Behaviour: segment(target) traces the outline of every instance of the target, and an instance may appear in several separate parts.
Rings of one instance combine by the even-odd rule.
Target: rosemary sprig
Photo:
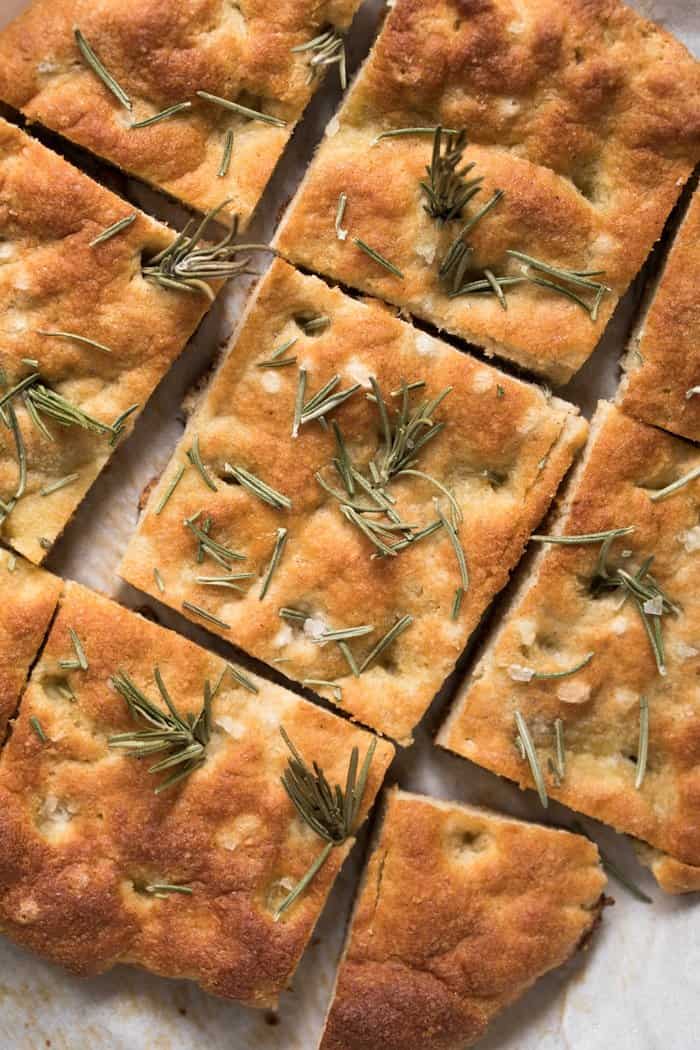
[[[483,177],[466,180],[464,176],[474,169],[474,162],[459,168],[467,142],[466,132],[452,133],[445,133],[443,150],[443,130],[439,125],[434,132],[432,159],[426,170],[429,181],[421,181],[420,185],[427,199],[424,209],[430,216],[441,224],[460,216],[463,208],[468,201],[479,192]]]
[[[292,430],[292,437],[297,437],[300,427],[316,419],[321,420],[331,411],[338,407],[351,397],[360,388],[361,384],[356,383],[344,390],[336,390],[341,381],[340,375],[336,374],[315,394],[307,401],[305,401],[307,377],[307,371],[300,367]]]
[[[330,27],[308,42],[291,48],[291,53],[298,53],[311,52],[307,83],[311,83],[319,74],[324,67],[334,64],[338,65],[340,84],[343,91],[347,86],[347,72],[345,42],[342,32],[334,27]]]
[[[274,574],[279,564],[287,541],[288,531],[286,528],[278,528],[275,543],[270,562],[265,574],[259,600],[263,600],[265,597]]]
[[[211,693],[209,682],[205,681],[203,705],[197,716],[190,714],[184,717],[178,711],[167,690],[159,670],[156,666],[153,676],[167,711],[157,707],[124,671],[119,671],[109,681],[124,699],[133,718],[146,722],[151,728],[110,735],[107,746],[121,750],[132,757],[141,758],[167,752],[167,756],[148,768],[150,774],[172,770],[155,789],[155,794],[159,794],[189,775],[204,762],[206,749],[211,736]]]
[[[175,473],[158,503],[154,512],[157,516],[162,512],[173,494],[183,475],[186,469],[184,464],[180,464],[177,468]]]
[[[290,338],[271,353],[270,357],[255,365],[259,368],[274,368],[287,366],[295,363],[297,359],[296,356],[288,357],[282,356],[297,342],[297,338]]]
[[[407,614],[400,618],[385,634],[376,644],[359,666],[359,673],[361,674],[371,666],[385,650],[389,646],[403,633],[411,626],[414,621],[412,616]]]
[[[335,232],[338,240],[345,241],[348,235],[348,231],[342,227],[342,224],[348,200],[347,195],[344,191],[339,194],[335,220]]]
[[[344,790],[340,785],[331,786],[322,770],[316,762],[309,768],[284,729],[280,727],[281,734],[291,754],[281,782],[300,818],[327,844],[305,874],[278,907],[274,916],[277,922],[303,892],[326,861],[334,848],[342,846],[354,832],[366,787],[377,740],[372,738],[358,775],[359,749],[353,746],[349,762]]]
[[[183,111],[191,109],[193,104],[189,101],[184,101],[168,107],[147,118],[141,120],[130,125],[130,130],[144,128],[159,123],[172,117]]]
[[[418,134],[434,135],[438,129],[433,125],[428,127],[408,127],[388,130],[381,133],[375,137],[371,144],[373,146],[385,138],[400,137]],[[459,133],[454,129],[442,128],[442,133],[449,136],[455,136]]]
[[[101,343],[89,338],[75,333],[64,331],[57,331],[37,330],[37,334],[48,337],[61,339],[79,343],[90,347],[104,353],[111,354],[113,351],[108,347]]]
[[[694,468],[678,479],[661,489],[649,493],[649,497],[654,503],[663,500],[672,495],[689,483],[700,477],[700,466]]]
[[[74,27],[74,37],[79,50],[85,62],[115,97],[127,110],[131,111],[133,107],[130,98],[114,77],[110,74],[78,27]]]
[[[89,666],[85,652],[77,634],[73,628],[69,628],[69,633],[75,654],[75,659],[65,659],[59,660],[59,666],[63,669],[79,669],[87,672]]]
[[[122,433],[124,421],[138,406],[134,406],[121,415],[111,424],[106,424],[92,416],[41,382],[41,378],[38,372],[33,372],[0,396],[0,410],[14,407],[9,403],[21,394],[30,419],[45,437],[52,439],[41,417],[45,416],[64,427],[77,426],[92,433],[109,435],[112,440],[116,440]],[[24,460],[24,447],[13,413],[9,414],[8,423],[15,433],[16,445],[21,470]]]
[[[226,463],[223,470],[231,476],[242,486],[263,502],[279,510],[290,510],[293,502],[285,495],[270,486],[251,472],[239,466]]]
[[[195,434],[193,438],[191,447],[186,453],[187,458],[196,469],[209,489],[215,492],[217,491],[217,486],[205,466],[202,459],[199,444],[199,435]]]
[[[649,711],[648,700],[646,696],[640,696],[640,705],[639,740],[636,769],[635,787],[638,791],[641,787],[646,773],[648,757],[649,729]]]
[[[203,512],[201,510],[183,521],[183,525],[190,530],[197,540],[197,562],[201,563],[207,554],[228,571],[232,571],[232,562],[245,560],[245,556],[227,547],[214,539],[210,536],[211,518],[205,518],[200,526],[198,522]]]
[[[171,243],[142,266],[142,273],[145,279],[153,281],[165,288],[188,293],[202,293],[213,301],[215,293],[209,282],[254,273],[249,267],[249,258],[237,259],[239,253],[254,250],[272,251],[268,245],[258,244],[233,244],[238,230],[238,221],[236,216],[229,231],[219,243],[199,245],[209,225],[230,201],[225,199],[216,207],[209,211],[199,224],[192,219]]]
[[[278,127],[285,127],[288,122],[282,119],[253,109],[233,101],[214,95],[199,89],[196,93],[198,97],[206,101],[220,106],[247,117],[252,120],[257,121]]]
[[[464,290],[472,284],[482,283],[472,281],[465,285],[464,279],[472,250],[471,245],[464,239],[481,220],[504,196],[504,191],[497,189],[493,194],[463,225],[451,243],[438,271],[438,277],[449,285],[452,297],[461,294],[465,294]],[[500,278],[501,284],[506,279]]]
[[[548,808],[548,798],[546,786],[533,741],[527,724],[520,711],[516,710],[514,714],[519,739],[526,758],[529,764],[531,772],[541,803],[544,808]]]
[[[182,609],[199,617],[217,627],[223,630],[230,630],[231,626],[221,619],[200,606],[188,601],[182,601]]]
[[[217,174],[218,178],[223,178],[227,176],[230,166],[232,155],[234,140],[234,132],[229,128],[226,133],[223,152],[221,162]]]
[[[48,743],[48,738],[37,716],[33,716],[29,718],[29,723],[36,735],[42,743]]]
[[[66,487],[79,479],[80,475],[78,472],[74,472],[42,487],[39,491],[41,497],[46,497]]]
[[[96,237],[89,243],[89,247],[93,248],[105,242],[113,237],[132,224],[137,219],[137,213],[135,212],[119,220],[107,227]]]
[[[551,289],[573,300],[588,313],[592,321],[596,321],[602,300],[606,293],[611,292],[611,288],[598,281],[591,280],[591,278],[603,275],[605,271],[576,271],[551,265],[519,251],[509,249],[505,254],[524,263],[528,271],[533,270],[537,273],[544,273],[562,283],[539,277],[529,277],[532,283]],[[572,285],[583,290],[595,292],[593,302],[589,303],[565,285]]]
[[[378,251],[361,239],[356,237],[352,240],[354,244],[369,257],[393,275],[403,279],[404,275],[403,272]]]

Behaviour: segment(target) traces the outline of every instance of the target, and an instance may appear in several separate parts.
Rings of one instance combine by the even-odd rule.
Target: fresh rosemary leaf
[[[339,649],[346,661],[351,672],[354,677],[360,677],[360,669],[348,644],[344,641],[341,641],[337,644]]]
[[[223,630],[231,630],[230,626],[222,620],[204,609],[188,601],[182,601],[182,608],[209,622]]]
[[[527,724],[520,711],[516,710],[514,715],[520,741],[531,770],[532,776],[543,808],[548,808],[548,797],[545,782],[534,745]]]
[[[592,321],[596,321],[603,296],[611,291],[610,287],[605,285],[598,281],[590,280],[594,277],[603,275],[605,271],[575,271],[551,265],[519,251],[507,250],[506,254],[518,260],[526,265],[527,269],[546,274],[565,284],[558,284],[553,281],[539,277],[529,278],[533,283],[548,288],[566,296],[576,302],[588,313]],[[584,299],[565,286],[567,284],[596,293],[592,304],[587,303]]]
[[[351,397],[354,393],[360,389],[360,384],[356,383],[344,390],[335,391],[341,380],[340,375],[336,374],[307,402],[302,405],[299,420],[299,426],[303,425],[316,419],[320,420]],[[295,423],[296,421],[296,405],[295,407]]]
[[[410,615],[404,615],[395,623],[377,643],[359,667],[360,675],[372,665],[385,649],[391,645],[404,631],[410,627],[413,622],[413,617]]]
[[[192,103],[188,101],[184,101],[168,107],[147,118],[141,120],[130,125],[130,130],[144,128],[159,123],[172,117],[183,111],[191,109]]]
[[[650,499],[655,502],[661,501],[672,495],[694,480],[700,477],[700,465],[668,485],[663,488],[650,493]]]
[[[555,727],[556,751],[556,770],[561,783],[564,779],[566,771],[565,744],[564,731],[564,725],[561,718],[557,718],[554,723]]]
[[[39,720],[35,715],[29,718],[29,724],[41,742],[46,743],[48,742],[48,738],[45,733]]]
[[[226,667],[236,682],[251,693],[258,694],[259,690],[258,686],[246,675],[242,671],[231,664],[227,663]]]
[[[333,693],[335,701],[339,704],[342,700],[342,687],[335,682],[322,679],[306,678],[302,680],[302,685],[306,687],[313,687],[326,688],[330,689]]]
[[[288,531],[286,528],[278,528],[274,547],[271,559],[265,574],[259,600],[263,600],[265,597],[274,574],[279,564],[287,541]]]
[[[496,296],[503,310],[507,311],[507,303],[505,295],[502,289],[501,285],[496,277],[490,269],[485,268],[483,272],[485,278],[489,284],[493,292]]]
[[[333,848],[343,845],[353,835],[359,814],[377,742],[376,738],[372,739],[358,775],[359,752],[357,747],[352,748],[344,788],[337,784],[332,788],[323,771],[315,762],[312,768],[305,762],[284,729],[280,727],[281,734],[290,752],[286,770],[282,778],[282,784],[299,816],[326,844],[307,872],[277,908],[274,917],[277,922],[303,892],[326,861]]]
[[[278,510],[289,510],[292,506],[291,500],[286,496],[273,488],[249,471],[239,466],[226,463],[224,467],[225,472],[233,477],[237,482],[262,501]]]
[[[331,320],[328,315],[313,315],[302,319],[296,319],[299,326],[306,335],[310,335],[321,331],[330,326]]]
[[[458,133],[446,132],[439,126],[434,131],[432,157],[427,169],[428,181],[421,181],[420,186],[427,199],[424,209],[430,216],[441,224],[460,216],[464,205],[479,191],[482,180],[481,176],[467,181],[464,176],[474,169],[473,162],[459,169],[467,143],[466,133],[462,131]]]
[[[565,670],[553,672],[548,672],[534,671],[530,680],[536,680],[559,679],[568,677],[576,673],[588,665],[595,655],[594,651],[590,651],[582,660],[573,666]]]
[[[392,274],[402,279],[404,275],[401,270],[392,263],[384,256],[365,242],[365,241],[359,238],[354,238],[353,243],[378,264]]]
[[[337,239],[343,241],[347,240],[348,231],[342,227],[343,220],[347,204],[347,196],[343,191],[339,195],[335,221],[335,231]]]
[[[306,83],[312,82],[322,68],[334,64],[338,64],[340,85],[343,91],[347,86],[346,52],[343,35],[339,29],[331,27],[307,42],[290,49],[292,53],[312,52],[312,56],[309,61],[309,71]]]
[[[304,404],[307,375],[306,368],[300,367],[298,375],[297,390],[295,399],[294,416],[291,434],[293,439],[298,436]]]
[[[211,519],[205,519],[200,526],[198,522],[202,512],[200,511],[184,520],[183,525],[190,530],[198,542],[197,562],[202,562],[205,555],[209,555],[228,571],[232,571],[232,562],[245,560],[245,556],[229,548],[215,540],[210,535]]]
[[[416,134],[420,135],[424,134],[434,136],[438,129],[433,125],[428,127],[408,127],[388,130],[383,132],[376,136],[371,145],[374,145],[383,139],[387,138],[407,136]],[[455,136],[459,134],[455,129],[441,128],[442,134]]]
[[[37,330],[37,334],[48,337],[61,339],[79,343],[90,347],[104,353],[111,354],[113,351],[108,347],[103,344],[84,336],[75,333],[63,331],[55,331]]]
[[[125,701],[132,717],[144,721],[150,728],[111,735],[108,739],[108,747],[122,750],[129,756],[141,758],[166,752],[167,756],[148,768],[148,773],[154,773],[173,770],[155,789],[155,794],[159,794],[190,774],[204,762],[206,749],[211,736],[211,692],[208,681],[204,683],[204,700],[199,715],[184,717],[179,713],[166,688],[158,667],[154,671],[154,679],[167,710],[157,707],[133,681],[127,673],[120,671],[111,678],[111,683]]]
[[[36,369],[39,365],[38,359],[28,358],[21,358],[21,363],[29,367]]]
[[[153,573],[154,578],[157,588],[162,595],[165,591],[165,584],[162,576],[158,568],[154,566]]]
[[[441,509],[437,506],[437,512],[454,550],[458,565],[460,576],[460,585],[463,593],[467,593],[469,586],[469,578],[465,555],[457,531],[444,515]]]
[[[282,356],[297,342],[297,338],[291,338],[273,351],[269,358],[255,365],[259,368],[271,368],[288,366],[295,363],[297,359],[295,356],[288,358]]]
[[[638,791],[641,788],[646,772],[648,757],[649,729],[649,714],[648,699],[644,696],[640,696],[640,710],[639,739],[636,770],[635,787]]]
[[[44,486],[40,490],[40,496],[45,497],[54,493],[78,480],[80,476],[79,473],[75,472]]]
[[[278,612],[278,615],[282,618],[294,622],[299,622],[303,623],[307,618],[306,613],[296,609],[288,607],[281,607]]]
[[[451,620],[457,620],[459,616],[465,592],[463,587],[459,586],[455,591],[453,603],[451,611]]]
[[[199,435],[195,434],[193,438],[191,447],[186,454],[190,462],[197,470],[205,484],[213,491],[217,492],[217,486],[204,465],[201,456],[199,445]]]
[[[208,576],[199,576],[195,577],[195,582],[199,585],[221,587],[235,590],[241,593],[245,593],[244,588],[239,585],[238,581],[252,578],[256,575],[251,572],[246,573],[240,573],[214,577]]]
[[[485,277],[464,284],[452,291],[448,293],[448,298],[452,299],[463,295],[484,293],[489,294],[494,293],[494,285],[490,280]],[[502,294],[503,289],[527,282],[527,278],[513,277],[496,277],[491,273],[492,280],[496,283]]]
[[[121,104],[128,110],[132,111],[132,102],[128,95],[115,79],[107,70],[79,28],[74,26],[74,36],[78,47],[85,62]]]
[[[326,631],[313,640],[318,644],[323,644],[327,642],[339,642],[354,638],[362,637],[373,632],[375,628],[371,625],[363,625],[354,627],[344,628]]]
[[[165,898],[170,894],[174,893],[187,895],[191,895],[194,891],[186,885],[157,883],[147,884],[144,888],[145,892],[158,898]]]
[[[79,668],[84,671],[87,671],[89,667],[86,655],[83,647],[79,639],[77,634],[73,628],[69,628],[69,633],[74,649]]]
[[[222,158],[217,174],[218,178],[223,178],[227,176],[230,166],[232,155],[234,140],[234,132],[229,128],[226,133]]]
[[[627,535],[635,531],[636,526],[626,526],[596,533],[567,535],[554,535],[532,534],[530,539],[537,542],[568,545],[585,544],[594,544],[617,538],[619,536]]]
[[[196,91],[198,97],[208,102],[218,105],[254,120],[278,127],[284,127],[288,124],[285,120],[250,108],[233,101],[225,99],[201,90]]]
[[[155,515],[159,515],[163,510],[173,494],[185,471],[185,465],[180,464],[177,468],[175,473],[158,503],[154,511]]]
[[[105,242],[113,237],[132,224],[137,219],[137,213],[135,212],[119,220],[107,227],[96,237],[89,243],[89,247],[93,248]]]

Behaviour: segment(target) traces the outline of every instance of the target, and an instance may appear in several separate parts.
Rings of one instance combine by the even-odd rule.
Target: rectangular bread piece
[[[377,295],[454,334],[562,384],[581,367],[596,346],[619,297],[623,294],[661,232],[664,222],[700,154],[700,66],[669,33],[640,17],[618,0],[397,0],[369,57],[326,135],[278,234],[278,247],[293,262]],[[441,164],[433,186],[425,167],[432,164],[433,127],[465,132],[468,142],[462,161],[473,166],[456,186],[483,177],[479,192],[460,208],[461,190],[454,187],[461,162]],[[466,246],[461,262],[449,248],[498,188],[505,195],[460,237]],[[340,240],[333,229],[339,196],[347,196],[343,228],[349,232]],[[532,267],[511,250],[570,273],[567,279]],[[389,272],[355,242],[359,239],[386,257],[401,273]],[[506,278],[501,302],[492,290],[497,279]],[[603,293],[596,313],[597,281],[611,290]],[[421,180],[434,189],[434,200],[421,188]],[[428,133],[385,134],[411,128]]]
[[[180,353],[210,303],[205,293],[187,294],[143,277],[142,265],[173,242],[174,233],[133,208],[17,128],[0,120],[0,428],[0,532],[2,539],[35,563],[41,562],[108,459],[117,440],[129,432],[138,413],[163,375]],[[92,244],[106,229],[133,216],[131,223],[98,244]],[[116,434],[109,430],[121,415],[133,409]]]
[[[258,1007],[271,1007],[289,982],[353,838],[336,847],[295,902],[275,921],[275,910],[326,845],[297,814],[281,783],[290,753],[279,731],[282,726],[306,763],[319,762],[331,783],[344,783],[352,749],[357,746],[361,764],[374,737],[273,684],[241,672],[200,647],[75,584],[68,583],[41,659],[36,665],[0,761],[0,929],[12,939],[81,976],[105,971],[118,963],[131,963],[163,976],[196,980],[205,991]],[[152,773],[149,767],[165,755],[145,751],[142,760],[115,746],[114,735],[152,730],[154,722],[132,714],[116,681],[126,675],[158,712],[168,713],[157,679],[185,724],[201,712],[208,684],[213,696],[203,762],[159,794],[165,778],[183,765]],[[357,822],[365,818],[394,751],[388,743],[377,741]],[[77,652],[71,629],[77,634],[87,668],[67,667]]]
[[[171,0],[103,0],[98,5],[82,0],[35,0],[0,35],[0,99],[23,112],[30,121],[40,123],[203,213],[229,199],[222,217],[236,214],[247,223],[299,118],[327,68],[322,62],[340,58],[344,35],[361,0],[254,0],[240,4],[229,0],[190,0],[173,6]],[[76,30],[129,100],[128,105],[106,86],[77,45]],[[199,96],[198,91],[245,108],[234,110]],[[140,127],[133,126],[171,109],[181,106],[168,116]],[[316,40],[315,49],[297,50]]]
[[[6,550],[0,550],[0,742],[4,740],[8,723],[14,714],[31,667],[38,655],[61,592],[62,580]]]
[[[509,377],[402,322],[376,301],[360,302],[277,260],[259,287],[226,358],[198,406],[168,468],[153,491],[119,571],[126,580],[323,695],[358,720],[405,744],[496,593],[503,587],[588,430],[577,409],[534,386]],[[305,405],[337,376],[330,398],[356,388],[342,404],[301,424],[296,438],[292,432],[302,367],[306,375]],[[451,390],[428,417],[439,429],[421,446],[429,424],[400,433],[401,383],[420,385],[406,393],[407,418],[425,416],[420,404]],[[336,465],[338,447],[333,425],[337,427],[356,472],[354,495],[349,495]],[[240,481],[241,467],[292,504],[271,505]],[[386,435],[370,383],[375,378],[386,406],[391,468],[386,474]],[[377,498],[411,528],[408,535],[375,505]],[[453,609],[458,588],[465,582],[457,559],[464,554],[467,584],[458,609]],[[388,632],[402,622],[405,629],[371,657]],[[378,548],[366,534],[380,523],[386,525]],[[268,577],[280,530],[285,530],[279,561]],[[360,632],[339,642],[323,635],[352,628]],[[435,522],[439,530],[414,541],[412,537]],[[196,449],[204,474],[191,464]],[[200,527],[210,530],[202,548]]]
[[[563,500],[560,520],[551,531],[557,537],[586,536],[630,526],[635,530],[616,537],[605,549],[601,543],[545,543],[520,590],[463,687],[437,743],[525,787],[533,787],[539,769],[542,790],[567,805],[650,844],[686,865],[700,866],[700,530],[700,451],[692,445],[632,419],[603,401],[593,422],[591,442]],[[536,758],[533,763],[526,754],[523,722]],[[660,498],[666,488],[687,479]]]
[[[596,847],[582,836],[509,818],[472,806],[442,802],[394,789],[388,793],[383,823],[367,868],[351,926],[320,1050],[461,1050],[480,1039],[490,1021],[546,972],[560,965],[586,943],[600,921],[606,881]]]
[[[700,441],[700,266],[700,193],[696,189],[671,247],[657,284],[651,291],[633,335],[623,364],[625,374],[620,385],[618,401],[627,412],[648,423],[658,426],[695,441]]]

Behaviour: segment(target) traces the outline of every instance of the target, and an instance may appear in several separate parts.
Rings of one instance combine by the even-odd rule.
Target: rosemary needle
[[[338,648],[345,659],[351,672],[354,677],[360,677],[360,669],[348,644],[344,641],[340,641],[338,644]]]
[[[347,204],[347,195],[344,191],[339,194],[335,220],[335,232],[338,240],[345,241],[349,232],[342,227],[343,220]]]
[[[267,484],[251,472],[239,466],[226,463],[224,467],[225,472],[230,475],[242,486],[263,502],[279,510],[290,510],[293,502],[285,495]]]
[[[270,561],[264,577],[259,600],[263,600],[265,597],[272,579],[281,559],[287,540],[288,530],[285,528],[278,528],[275,543]]]
[[[467,593],[469,586],[469,576],[464,551],[457,532],[452,523],[448,521],[439,507],[437,507],[437,512],[454,550],[458,565],[460,576],[460,586],[463,593]]]
[[[451,620],[457,620],[459,616],[465,592],[463,587],[459,586],[455,591],[451,613]]]
[[[76,632],[73,628],[69,628],[69,633],[75,652],[78,665],[81,670],[87,671],[89,666],[85,652]]]
[[[188,601],[183,601],[182,604],[183,609],[209,622],[223,630],[230,630],[231,626],[206,610]]]
[[[81,474],[75,472],[46,485],[39,490],[42,497],[46,497],[56,492],[78,480]]]
[[[161,122],[174,116],[183,111],[191,109],[192,103],[188,101],[184,101],[168,107],[147,118],[141,120],[130,125],[130,130],[144,128]]]
[[[168,894],[175,893],[189,895],[193,893],[192,889],[185,885],[152,883],[154,884],[147,884],[144,888],[145,892],[158,898],[166,898]]]
[[[641,787],[646,773],[648,755],[649,731],[649,714],[648,699],[644,696],[640,696],[640,705],[639,740],[636,768],[635,787],[638,791]]]
[[[662,500],[673,494],[694,480],[700,477],[700,465],[681,477],[663,488],[650,493],[650,499],[655,502]]]
[[[230,166],[234,141],[234,132],[229,128],[226,133],[223,152],[221,162],[217,174],[218,178],[224,178],[228,173]]]
[[[210,536],[211,518],[205,518],[200,525],[198,521],[203,511],[199,511],[183,521],[183,525],[190,530],[197,541],[197,562],[201,563],[207,554],[228,571],[232,572],[232,562],[245,560],[245,556],[227,547]]]
[[[518,735],[531,770],[532,776],[543,808],[548,808],[548,797],[545,783],[534,745],[527,724],[520,711],[516,710],[514,715],[518,731]]]
[[[57,331],[37,330],[37,334],[47,337],[56,338],[76,342],[90,347],[104,353],[111,354],[113,351],[108,347],[101,343],[89,338],[75,333],[64,331]]]
[[[323,679],[306,678],[302,680],[302,686],[309,687],[329,688],[333,693],[334,698],[337,703],[342,703],[342,687],[336,682]]]
[[[359,750],[353,746],[348,766],[344,788],[337,784],[332,788],[318,762],[310,768],[281,726],[280,732],[290,752],[285,772],[281,779],[284,788],[299,816],[326,844],[306,873],[277,908],[274,917],[277,922],[307,887],[328,858],[333,849],[343,845],[354,832],[365,792],[371,765],[377,744],[377,738],[373,736],[358,774]]]
[[[407,614],[400,618],[386,633],[377,643],[361,664],[359,668],[360,674],[369,668],[384,650],[389,646],[406,630],[410,627],[413,622],[413,617]]]
[[[165,584],[162,576],[158,568],[154,566],[153,573],[154,578],[157,588],[162,595],[165,591]]]
[[[226,108],[254,120],[278,127],[286,127],[287,121],[271,115],[263,113],[230,100],[228,100],[205,91],[199,90],[196,93],[198,97],[206,101]]]
[[[256,364],[257,368],[272,368],[290,365],[296,362],[297,358],[293,356],[286,359],[283,355],[297,342],[297,338],[290,338],[273,351],[269,357],[263,361]]]
[[[134,212],[129,215],[119,220],[107,227],[96,237],[89,243],[89,247],[95,247],[107,241],[132,224],[137,219],[137,213]]]
[[[408,127],[388,130],[381,133],[375,137],[371,144],[374,145],[386,138],[408,136],[417,134],[434,135],[438,129],[434,126],[428,127]],[[458,133],[455,129],[441,128],[444,135],[457,135]]]
[[[627,535],[635,531],[636,526],[627,526],[589,534],[555,535],[532,534],[530,538],[534,541],[547,543],[568,545],[585,544],[593,544],[613,539],[619,536]]]
[[[39,720],[35,715],[29,718],[29,724],[41,742],[45,744],[48,740]]]
[[[160,514],[173,494],[185,471],[185,465],[180,464],[158,503],[154,512],[157,516]]]
[[[353,243],[365,253],[369,257],[389,272],[394,275],[402,279],[404,278],[403,272],[380,253],[369,245],[363,240],[359,238],[354,238]]]
[[[74,37],[82,56],[86,63],[121,104],[129,111],[133,109],[131,99],[117,81],[107,70],[95,52],[78,27],[74,27]]]
[[[311,83],[323,67],[338,64],[340,85],[343,91],[347,86],[347,69],[345,45],[342,32],[333,26],[326,30],[308,42],[291,48],[292,53],[312,52],[312,56],[309,62],[309,72],[307,78],[307,83]]]
[[[199,435],[195,434],[193,438],[191,447],[186,454],[190,462],[197,470],[205,484],[213,491],[217,492],[217,486],[211,477],[202,460],[199,445]]]
[[[361,625],[359,626],[326,631],[318,635],[313,641],[317,644],[323,644],[327,642],[338,642],[365,636],[373,632],[375,628],[371,625]]]
[[[565,670],[550,672],[533,671],[530,681],[535,680],[560,679],[571,676],[587,666],[591,661],[595,655],[594,651],[590,651],[584,656],[582,660],[573,666]]]
[[[231,664],[227,663],[227,668],[236,682],[250,692],[255,694],[259,693],[259,688],[252,680],[239,669],[235,667]]]
[[[555,723],[556,753],[556,768],[560,781],[564,780],[566,769],[564,730],[564,725],[561,718],[556,718]]]

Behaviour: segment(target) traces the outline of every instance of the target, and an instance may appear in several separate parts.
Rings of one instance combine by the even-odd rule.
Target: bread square
[[[9,720],[13,717],[32,664],[38,655],[61,591],[62,583],[58,578],[5,550],[0,550],[0,741],[4,739]]]
[[[547,971],[561,964],[586,944],[601,918],[605,881],[596,847],[582,836],[509,818],[472,806],[442,802],[394,789],[388,793],[384,818],[357,902],[320,1050],[461,1050],[479,1040],[491,1019]]]
[[[700,527],[698,523],[700,451],[689,443],[632,419],[604,402],[593,421],[591,442],[564,498],[558,523],[547,531],[557,537],[589,535],[634,526],[603,549],[601,543],[546,543],[460,692],[454,707],[437,738],[439,744],[526,787],[533,787],[537,767],[545,794],[651,845],[685,865],[700,866]],[[613,584],[622,572],[656,596],[635,601],[634,591]],[[528,760],[522,724],[536,758],[536,765]]]
[[[345,59],[342,39],[361,0],[192,0],[174,5],[168,0],[102,0],[98,5],[84,0],[35,0],[0,35],[0,99],[19,110],[31,121],[40,123],[188,205],[205,212],[227,200],[222,217],[238,215],[244,225],[248,221],[301,114],[329,66]],[[106,75],[117,82],[114,91],[97,75],[85,48],[89,48]]]
[[[173,242],[173,232],[149,218],[77,170],[19,129],[0,119],[0,406],[0,536],[35,564],[42,561],[108,459],[115,444],[128,433],[151,392],[184,347],[210,302],[201,289],[190,295],[145,278],[141,267]],[[16,387],[28,381],[41,404],[38,420],[29,415],[28,389]],[[48,414],[44,406],[58,395],[73,406],[65,426],[63,401]],[[95,421],[86,428],[72,420],[76,413]]]
[[[353,747],[362,763],[374,737],[275,685],[241,671],[185,639],[76,584],[68,583],[49,637],[24,696],[11,735],[0,757],[0,929],[14,940],[79,975],[99,974],[118,963],[133,963],[162,976],[195,979],[206,991],[258,1007],[271,1007],[290,980],[344,858],[353,844],[352,835],[335,848],[297,900],[275,921],[276,909],[324,848],[324,841],[298,816],[280,781],[291,754],[280,732],[282,726],[306,763],[319,762],[331,784],[344,783]],[[208,739],[200,765],[162,791],[166,778],[183,765],[152,773],[151,767],[164,753],[138,758],[118,745],[118,734],[148,731],[153,723],[132,714],[117,681],[127,678],[161,712],[168,714],[158,679],[184,723],[201,712],[207,691],[211,697]],[[377,741],[357,823],[365,818],[394,751],[388,743]],[[79,641],[85,666],[76,666],[73,630]]]
[[[400,305],[420,318],[559,383],[567,381],[593,351],[616,304],[662,231],[663,224],[700,154],[700,66],[676,39],[617,0],[397,0],[375,45],[337,116],[331,120],[315,159],[280,228],[277,245],[292,262]],[[460,192],[448,193],[461,164],[444,167],[433,186],[425,168],[432,163],[433,129],[438,126],[468,136],[463,162],[473,166],[457,185],[482,177],[478,193],[451,217],[447,205],[460,203]],[[498,189],[504,196],[460,238],[467,247],[460,260],[450,247]],[[345,193],[344,240],[335,235],[335,217],[340,195]],[[386,258],[399,273],[384,268],[357,243],[358,238]],[[530,265],[510,250],[560,270],[560,276]],[[437,218],[430,214],[433,204],[421,181],[438,195]],[[492,285],[506,278],[500,302]],[[386,134],[418,128],[418,133]],[[443,136],[441,156],[449,149]]]
[[[277,260],[258,288],[228,354],[193,415],[171,462],[152,492],[119,571],[127,581],[323,695],[359,721],[405,743],[452,668],[488,604],[504,584],[585,436],[586,424],[572,406],[531,385],[512,378],[405,324],[376,302],[360,302]],[[397,441],[405,381],[408,416],[426,416],[440,429],[420,448],[428,427],[412,431],[416,454],[394,460],[409,473],[393,472],[387,485],[367,482],[373,462],[383,461],[386,439],[372,385],[375,378]],[[329,382],[337,383],[327,397],[346,399],[319,419],[310,418],[291,436],[302,369],[307,379],[303,399],[308,407]],[[339,456],[334,424],[359,474],[354,497],[342,496],[343,481],[332,461]],[[385,490],[396,504],[383,503],[412,527],[408,544],[400,527],[372,509],[377,492]],[[239,467],[274,490],[277,506],[252,491]],[[387,524],[378,548],[365,533],[376,522]],[[466,559],[467,587],[459,600],[456,593],[464,581],[455,544]],[[340,642],[325,633],[351,629],[359,633]],[[414,541],[413,535],[437,522],[438,531]],[[450,391],[433,411],[419,406]],[[371,508],[353,520],[347,505]],[[210,533],[202,548],[201,527]]]
[[[700,194],[696,189],[658,278],[653,285],[631,339],[623,365],[625,372],[620,387],[618,400],[622,408],[639,419],[695,441],[700,441],[700,298],[697,291],[700,278]]]

